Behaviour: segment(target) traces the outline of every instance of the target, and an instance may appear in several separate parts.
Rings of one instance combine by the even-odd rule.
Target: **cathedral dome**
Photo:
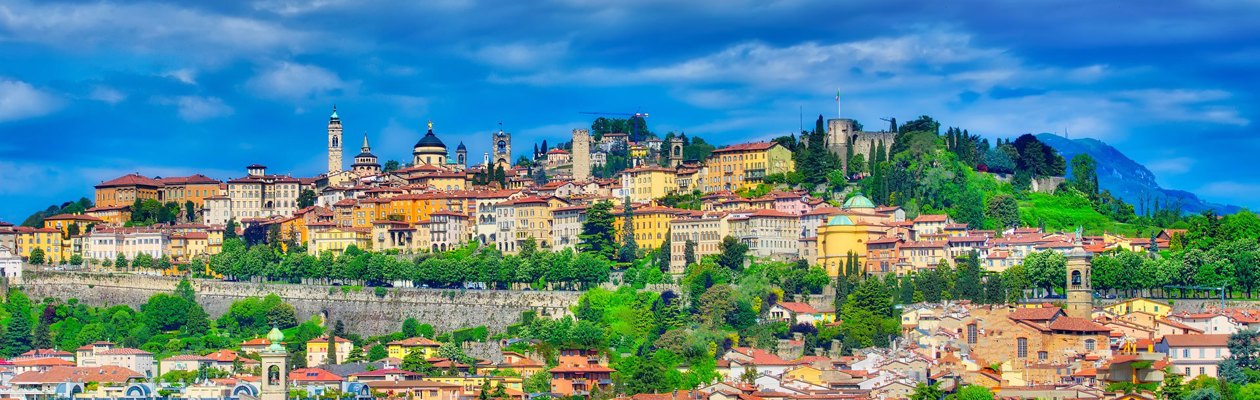
[[[431,129],[415,144],[415,148],[418,152],[422,148],[438,148],[445,152],[446,146],[434,133]]]
[[[827,224],[831,226],[851,226],[855,225],[850,218],[844,215],[838,215],[831,217]]]
[[[844,209],[864,208],[875,208],[874,203],[869,199],[861,194],[858,194],[846,200],[843,206]]]

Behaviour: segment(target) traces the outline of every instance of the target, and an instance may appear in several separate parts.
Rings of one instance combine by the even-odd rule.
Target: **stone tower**
[[[288,354],[282,344],[284,337],[282,332],[273,327],[267,338],[271,344],[260,353],[262,376],[260,380],[259,400],[285,400],[288,396],[288,385],[287,376],[289,372],[288,367]]]
[[[1093,294],[1091,280],[1092,279],[1090,257],[1088,253],[1078,246],[1074,248],[1068,253],[1066,265],[1067,274],[1066,291],[1066,312],[1069,316],[1090,319],[1093,309]]]
[[[342,125],[334,105],[327,128],[328,138],[328,169],[327,173],[331,175],[342,170]]]
[[[489,168],[501,167],[505,170],[510,169],[512,165],[511,152],[511,134],[500,130],[493,135],[492,151],[493,153],[493,165]]]
[[[669,151],[668,158],[671,167],[679,167],[683,162],[683,140],[679,137],[674,137],[669,140],[668,147]]]
[[[573,179],[578,182],[590,180],[591,176],[590,145],[590,137],[589,130],[585,129],[573,129],[572,134],[572,165]]]

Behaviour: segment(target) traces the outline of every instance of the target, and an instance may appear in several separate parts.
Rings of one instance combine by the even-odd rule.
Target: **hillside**
[[[1156,181],[1155,175],[1143,165],[1129,158],[1118,150],[1104,142],[1092,138],[1068,139],[1049,133],[1041,133],[1036,136],[1041,141],[1052,147],[1069,160],[1077,154],[1087,153],[1097,161],[1097,172],[1101,188],[1108,190],[1125,201],[1139,208],[1143,201],[1148,201],[1152,198],[1158,198],[1160,203],[1180,201],[1184,213],[1197,213],[1211,208],[1222,214],[1230,214],[1239,211],[1241,207],[1206,202],[1190,192],[1162,188]]]

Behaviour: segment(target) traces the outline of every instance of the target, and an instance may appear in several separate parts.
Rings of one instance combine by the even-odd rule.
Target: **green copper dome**
[[[285,338],[284,334],[277,328],[273,327],[273,329],[268,333],[267,338],[271,343],[269,347],[268,346],[268,351],[278,352],[284,350],[282,344]]]
[[[851,219],[844,215],[837,215],[830,218],[827,224],[833,226],[850,226],[854,225]]]
[[[857,194],[845,201],[842,207],[846,209],[859,208],[875,208],[874,203],[869,199],[861,194]]]

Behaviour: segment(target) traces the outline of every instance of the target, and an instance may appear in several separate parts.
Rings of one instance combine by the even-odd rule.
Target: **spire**
[[[364,152],[368,152],[370,151],[370,147],[367,133],[365,131],[364,135],[362,147],[362,151]]]
[[[336,105],[334,103],[332,113],[330,117],[330,119],[334,120],[338,120],[339,118],[337,111]]]

